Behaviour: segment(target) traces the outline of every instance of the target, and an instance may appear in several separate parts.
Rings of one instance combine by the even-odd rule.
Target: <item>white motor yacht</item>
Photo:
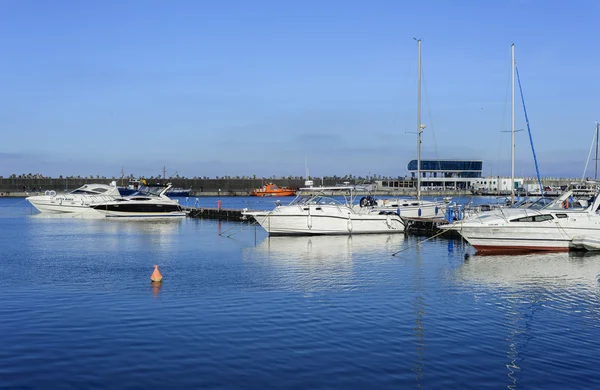
[[[374,213],[368,208],[360,208],[353,204],[355,199],[356,187],[350,186],[341,186],[339,187],[319,187],[301,188],[296,198],[288,205],[281,205],[279,202],[273,211],[243,211],[244,215],[252,216],[270,235],[320,235],[382,233],[404,233],[404,224],[399,216],[392,212],[381,211],[380,213]]]
[[[102,184],[87,184],[68,193],[57,193],[54,191],[47,191],[42,195],[31,196],[26,198],[37,210],[43,213],[79,213],[89,211],[91,206],[101,203],[113,200],[121,195],[114,181],[110,185]]]
[[[130,196],[115,198],[92,206],[93,209],[103,214],[107,217],[124,218],[173,218],[184,217],[188,214],[183,210],[178,202],[169,198],[165,194],[171,187],[171,183],[166,186],[162,186],[140,185],[137,192]]]
[[[534,207],[522,208],[500,208],[487,212],[475,214],[463,220],[440,227],[443,229],[456,231],[480,252],[531,251],[567,251],[571,249],[589,249],[591,240],[600,239],[600,216],[597,212],[600,205],[600,198],[597,193],[588,199],[575,199],[573,190],[569,190],[552,202],[539,208]]]

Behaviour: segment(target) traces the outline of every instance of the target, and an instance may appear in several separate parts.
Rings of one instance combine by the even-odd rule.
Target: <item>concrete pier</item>
[[[238,221],[244,221],[249,218],[243,215],[242,214],[242,210],[234,209],[203,208],[185,207],[181,207],[188,212],[188,217],[193,218],[202,218],[223,220]]]

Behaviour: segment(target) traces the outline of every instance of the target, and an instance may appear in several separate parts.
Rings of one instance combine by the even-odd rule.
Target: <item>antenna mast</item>
[[[417,193],[417,199],[420,200],[421,196],[421,171],[420,167],[421,157],[421,134],[425,126],[421,124],[421,65],[421,39],[416,39],[418,44],[418,111],[417,118],[418,122],[417,133]]]
[[[594,171],[594,180],[598,179],[598,130],[600,130],[600,123],[596,122],[596,168]]]
[[[511,189],[511,204],[514,204],[514,176],[515,154],[515,113],[514,104],[515,90],[514,86],[515,82],[515,65],[514,42],[511,46],[511,183],[510,181]]]

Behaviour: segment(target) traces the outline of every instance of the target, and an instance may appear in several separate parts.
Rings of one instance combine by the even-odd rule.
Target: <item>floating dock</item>
[[[238,221],[246,221],[249,217],[242,215],[242,210],[234,209],[217,208],[189,207],[183,207],[181,208],[188,212],[188,217],[195,218],[202,218],[223,220]]]

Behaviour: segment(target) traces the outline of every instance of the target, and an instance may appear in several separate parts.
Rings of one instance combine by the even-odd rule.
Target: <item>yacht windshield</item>
[[[320,204],[343,204],[343,202],[339,200],[329,197],[318,195],[314,195],[310,196],[299,196],[294,199],[289,205],[299,205]]]
[[[545,208],[547,206],[552,203],[552,200],[548,198],[527,198],[517,203],[512,207],[517,208],[524,208],[538,210]]]
[[[158,196],[163,192],[165,188],[164,187],[156,186],[151,186],[141,185],[138,189],[136,194],[141,195],[151,195]]]

